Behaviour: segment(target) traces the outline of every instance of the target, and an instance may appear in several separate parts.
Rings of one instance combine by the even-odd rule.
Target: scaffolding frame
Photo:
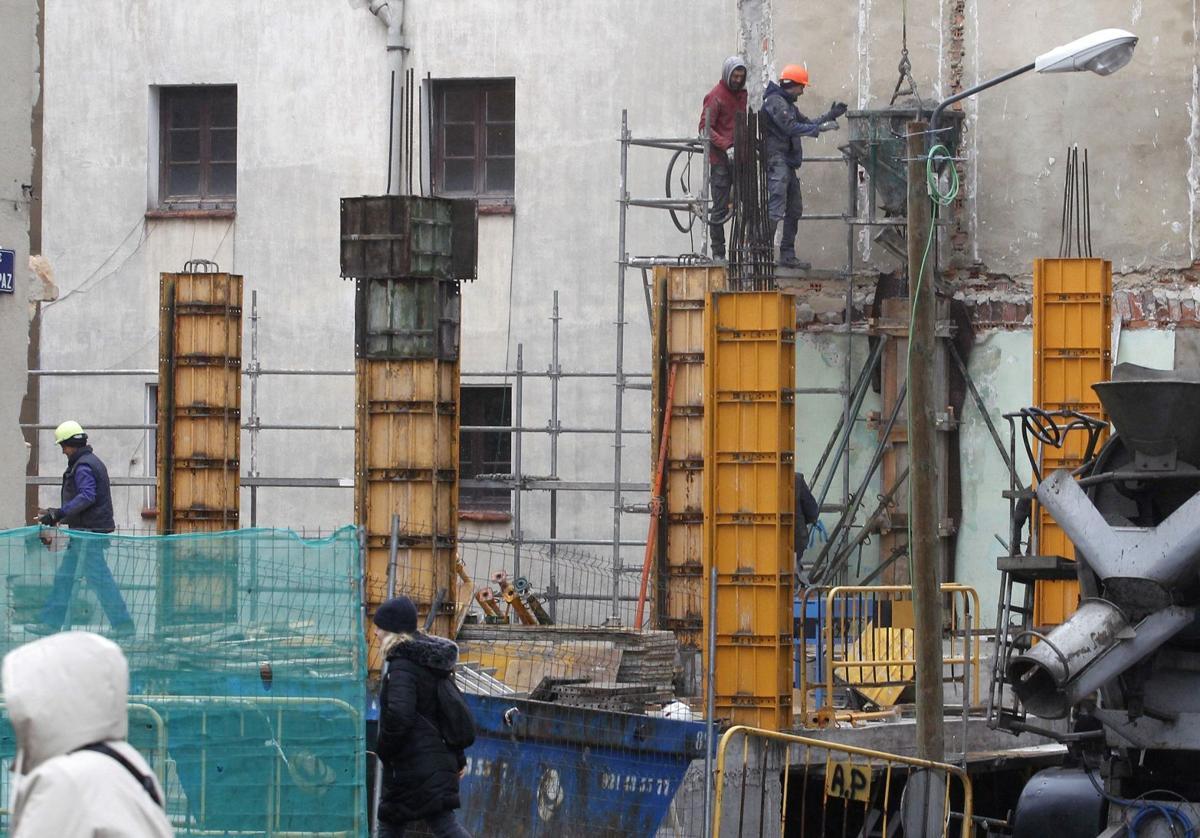
[[[845,166],[845,211],[805,213],[800,222],[838,222],[845,225],[846,256],[844,266],[826,273],[846,283],[842,327],[826,333],[846,336],[841,387],[794,387],[794,396],[838,396],[842,400],[840,417],[809,480],[821,512],[840,516],[818,561],[831,569],[822,583],[842,584],[854,581],[847,577],[849,559],[871,534],[906,483],[909,469],[896,469],[898,475],[891,485],[882,488],[877,509],[860,522],[859,517],[891,444],[888,431],[879,435],[864,473],[852,485],[851,462],[853,425],[861,419],[861,410],[873,374],[882,365],[889,334],[866,319],[854,322],[854,280],[867,278],[868,272],[859,273],[858,238],[871,228],[907,228],[907,217],[881,215],[871,183],[859,180],[861,165],[848,144],[838,147],[839,154],[805,156],[805,164]],[[630,131],[627,109],[622,110],[620,145],[616,354],[617,368],[616,452],[614,474],[620,474],[622,390],[628,388],[623,372],[626,277],[627,268],[641,269],[648,320],[653,323],[649,269],[658,266],[703,266],[717,264],[710,257],[707,219],[711,207],[708,138],[702,133],[693,137],[638,137]],[[641,198],[628,194],[629,156],[631,148],[646,148],[664,152],[702,154],[703,176],[699,193],[675,198]],[[630,256],[626,239],[628,209],[637,208],[690,212],[702,227],[701,252],[674,256]],[[964,379],[968,398],[982,417],[1002,458],[1007,456],[982,399],[952,343],[953,323],[943,318],[937,324],[939,343]],[[865,577],[866,583],[878,577],[908,553],[906,544],[888,556],[880,555],[880,565]],[[879,419],[889,427],[908,424],[903,387],[889,417]],[[620,515],[623,504],[619,487],[614,486],[614,568],[617,564]],[[875,347],[868,350],[861,366],[855,366],[854,338],[879,338]],[[840,495],[831,495],[840,473]],[[939,219],[937,226],[948,227],[953,220]],[[865,190],[865,202],[859,192]]]
[[[644,541],[604,535],[573,537],[559,537],[558,492],[577,492],[611,495],[615,486],[607,480],[564,479],[559,473],[560,443],[564,436],[606,436],[615,432],[607,426],[565,426],[560,420],[560,386],[564,381],[616,379],[618,373],[599,370],[564,370],[562,364],[559,291],[553,292],[550,362],[544,370],[525,368],[524,343],[517,344],[515,369],[461,372],[462,379],[510,381],[513,388],[513,416],[509,425],[461,426],[460,431],[512,434],[512,472],[459,480],[465,488],[498,488],[510,490],[512,533],[506,536],[459,535],[462,543],[503,544],[513,548],[514,576],[520,576],[522,545],[548,547],[551,583],[547,597],[553,619],[556,600],[574,596],[558,592],[555,565],[558,548],[644,548]],[[323,376],[354,377],[354,370],[273,368],[263,366],[259,351],[260,320],[256,290],[251,293],[249,360],[240,374],[249,381],[249,413],[239,427],[247,433],[249,456],[239,483],[250,492],[250,526],[258,526],[258,489],[293,488],[354,489],[354,477],[283,477],[262,475],[257,468],[261,433],[287,431],[354,432],[354,423],[279,423],[262,421],[259,380],[266,377]],[[144,379],[145,385],[157,382],[157,369],[32,369],[29,374],[41,377],[128,377]],[[525,536],[524,528],[525,493],[544,492],[549,497],[548,535]],[[526,421],[525,389],[533,381],[549,388],[549,415],[544,426]],[[530,471],[522,440],[528,433],[548,436],[549,472]],[[641,573],[641,566],[621,563],[615,570],[613,585],[616,604],[636,602],[637,597],[618,593],[620,581],[626,574]],[[158,425],[146,422],[89,423],[89,430],[120,430],[154,432]],[[157,476],[113,476],[110,484],[120,488],[156,486]],[[621,371],[626,389],[649,389],[649,373]],[[621,481],[616,490],[623,494],[649,495],[649,481]],[[40,475],[26,478],[27,486],[58,486],[60,475]],[[40,422],[20,425],[24,429],[48,433],[57,426]],[[624,507],[623,514],[647,514],[647,503]],[[649,429],[621,428],[620,435],[649,435]]]

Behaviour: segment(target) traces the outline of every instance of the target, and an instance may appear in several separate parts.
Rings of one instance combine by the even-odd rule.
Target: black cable
[[[690,151],[679,149],[672,156],[667,167],[665,177],[665,196],[669,199],[673,197],[672,190],[672,181],[674,168],[679,157],[685,153],[689,153],[689,167],[690,165]],[[680,222],[675,209],[670,207],[669,212],[672,222],[679,232],[686,234],[691,232],[697,217],[694,213],[690,214],[690,221],[686,227]],[[681,186],[684,184],[681,177]]]
[[[1140,795],[1138,799],[1125,799],[1116,797],[1105,791],[1094,776],[1090,767],[1084,762],[1084,771],[1096,791],[1108,802],[1124,808],[1134,808],[1139,810],[1126,826],[1127,833],[1132,838],[1136,838],[1138,830],[1144,820],[1150,817],[1161,817],[1167,824],[1168,830],[1175,836],[1174,823],[1178,823],[1184,830],[1183,838],[1196,838],[1195,828],[1190,819],[1182,809],[1154,801],[1142,800]]]
[[[1077,429],[1085,429],[1088,433],[1088,440],[1083,459],[1085,464],[1093,459],[1100,433],[1108,426],[1102,421],[1073,410],[1066,410],[1049,412],[1033,406],[1020,409],[1022,441],[1036,482],[1041,482],[1042,477],[1030,438],[1045,446],[1062,448],[1069,433]],[[1069,419],[1067,423],[1061,425],[1055,420],[1059,418]]]

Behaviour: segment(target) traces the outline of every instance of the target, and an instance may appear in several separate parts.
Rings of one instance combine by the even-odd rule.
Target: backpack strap
[[[160,808],[164,808],[151,776],[142,774],[127,758],[104,742],[95,742],[79,748],[72,752],[85,751],[91,751],[106,755],[121,764],[138,782]]]

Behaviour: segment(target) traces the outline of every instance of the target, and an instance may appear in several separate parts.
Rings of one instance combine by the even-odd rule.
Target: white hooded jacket
[[[77,749],[101,741],[119,753],[143,775],[152,779],[160,800],[165,798],[150,768],[137,751],[125,741],[127,734],[128,663],[118,645],[93,633],[74,631],[52,635],[19,647],[5,656],[0,677],[18,748],[12,779],[14,787],[10,838],[169,838],[175,834],[163,810],[122,764],[107,754]]]

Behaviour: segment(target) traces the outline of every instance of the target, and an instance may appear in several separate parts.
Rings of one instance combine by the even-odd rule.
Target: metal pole
[[[931,235],[930,201],[925,186],[924,164],[927,123],[916,121],[907,124],[908,189],[907,210],[908,269],[912,299],[908,405],[911,475],[910,491],[912,584],[915,624],[917,757],[940,762],[944,760],[944,714],[942,676],[942,614],[938,559],[938,499],[933,399],[936,334],[936,306],[932,266],[925,264],[931,248],[926,246]]]
[[[258,355],[258,329],[257,290],[252,290],[251,321],[251,361],[247,372],[250,379],[250,394],[249,445],[250,453],[249,458],[250,476],[257,477],[257,442],[259,418],[257,409],[258,401],[258,383],[260,372],[260,365]],[[257,486],[251,485],[250,490],[250,527],[257,527]]]
[[[551,390],[550,451],[550,479],[557,479],[559,426],[558,405],[560,369],[559,358],[559,293],[557,289],[553,292],[552,332],[552,359],[549,371]],[[551,489],[549,495],[549,526],[551,543],[549,547],[549,590],[557,594],[557,542],[557,490]],[[549,613],[552,620],[557,622],[556,601],[552,599],[549,603]]]
[[[717,599],[717,571],[715,560],[710,568],[709,579],[707,653],[705,704],[705,750],[704,813],[704,834],[708,836],[713,834],[713,795],[715,778],[713,771],[713,753],[715,726],[715,693],[714,678],[715,666]]]
[[[514,401],[515,424],[517,429],[513,434],[513,456],[516,484],[513,496],[513,534],[514,538],[513,553],[514,564],[513,569],[513,578],[521,577],[521,548],[522,526],[521,517],[523,485],[522,438],[523,382],[523,343],[518,343],[517,350]]]
[[[398,570],[398,556],[400,517],[398,513],[394,513],[392,517],[389,545],[389,558],[386,576],[387,589],[384,596],[384,601],[396,596],[395,587]]]
[[[619,190],[620,194],[619,225],[619,256],[618,263],[615,380],[615,403],[613,488],[612,605],[610,625],[621,625],[619,592],[621,571],[620,536],[622,508],[623,504],[621,491],[622,459],[623,392],[625,384],[623,375],[625,278],[626,263],[629,257],[626,251],[626,217],[629,198],[627,190],[629,134],[627,110],[622,110]]]
[[[854,229],[852,225],[848,227],[848,260],[846,280],[847,284],[845,306],[846,350],[844,381],[845,392],[843,404],[844,450],[838,453],[844,454],[842,473],[842,493],[843,503],[848,503],[850,495],[850,468],[853,422],[851,397],[853,341],[853,235]],[[851,203],[849,217],[857,217],[857,163],[852,155],[846,153],[849,192],[848,199]],[[848,529],[843,532],[842,543],[843,549],[848,541],[849,533]],[[864,382],[862,395],[865,395],[868,383]],[[879,346],[882,355],[882,341]]]

